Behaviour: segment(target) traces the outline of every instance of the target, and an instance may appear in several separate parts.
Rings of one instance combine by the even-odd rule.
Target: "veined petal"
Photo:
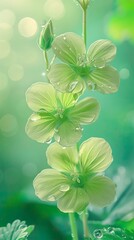
[[[89,180],[86,185],[85,191],[87,191],[90,201],[91,204],[101,207],[104,207],[110,204],[111,204],[115,197],[116,193],[116,187],[113,181],[110,179],[106,177],[102,176],[96,176]]]
[[[116,53],[116,47],[112,42],[108,40],[102,39],[103,40],[99,40],[95,41],[93,44],[91,44],[88,50],[88,57],[90,65],[92,65],[99,68],[104,67],[106,63],[110,62],[114,57]]]
[[[68,172],[68,173],[74,170],[76,163],[77,165],[78,159],[78,154],[76,146],[65,148],[62,147],[62,146],[55,142],[56,143],[51,144],[48,148],[46,152],[47,157],[48,161],[48,164],[53,168],[59,171],[64,172]]]
[[[58,200],[57,205],[58,207],[61,211],[66,213],[77,212],[83,211],[88,205],[89,201],[89,197],[85,190],[81,188],[71,188],[68,192],[63,195],[65,196],[63,196]]]
[[[99,114],[100,110],[100,106],[97,100],[93,98],[86,98],[82,100],[75,105],[70,112],[70,116],[72,121],[78,121],[83,124],[87,124],[95,121],[97,118]]]
[[[51,115],[48,113],[44,113],[44,115],[42,116],[39,114],[32,114],[29,119],[26,125],[26,132],[28,136],[32,139],[37,141],[38,142],[42,143],[46,142],[46,143],[50,141],[54,134],[55,122],[55,118]]]
[[[75,145],[80,139],[82,135],[82,129],[81,129],[79,124],[73,123],[68,120],[68,121],[63,122],[60,127],[59,127],[57,132],[54,136],[56,141],[60,144],[65,147],[69,147]]]
[[[117,91],[119,86],[120,80],[118,71],[114,68],[109,66],[107,66],[101,69],[97,68],[92,71],[89,76],[88,83],[89,84],[94,83],[94,89],[104,94],[108,94],[113,93]]]
[[[48,83],[39,82],[34,84],[27,90],[26,95],[26,100],[28,105],[33,111],[37,112],[41,109],[44,109],[49,112],[53,111],[56,107],[57,107],[56,102],[55,90],[52,85]]]
[[[65,33],[55,38],[52,45],[53,50],[57,57],[62,61],[69,64],[75,65],[79,62],[79,58],[81,58],[86,51],[85,48],[84,42],[82,38],[78,35],[74,33],[70,32],[66,33]]]
[[[84,88],[83,83],[83,81],[79,75],[69,66],[65,64],[54,64],[56,65],[52,65],[50,70],[47,76],[48,76],[48,78],[52,84],[58,91],[65,92],[72,92],[74,90],[75,92],[79,92]],[[78,86],[79,84],[79,88]]]
[[[42,171],[35,177],[35,178],[33,182],[34,190],[35,188],[35,193],[41,200],[46,201],[55,201],[64,195],[66,191],[62,191],[63,189],[62,185],[63,186],[65,186],[66,183],[66,190],[68,185],[68,191],[70,187],[68,184],[68,182],[67,177],[57,171],[52,169],[46,169]]]
[[[64,109],[71,107],[74,105],[75,105],[75,104],[77,100],[77,97],[76,99],[73,93],[65,93],[57,92],[57,98],[59,99],[60,103]]]
[[[112,151],[110,146],[104,139],[100,138],[91,138],[84,142],[83,142],[81,146],[80,147],[80,152],[79,150],[80,156],[80,161],[83,171],[91,173],[97,173],[102,172],[106,169],[108,168],[108,167],[111,163],[113,159],[112,158]]]

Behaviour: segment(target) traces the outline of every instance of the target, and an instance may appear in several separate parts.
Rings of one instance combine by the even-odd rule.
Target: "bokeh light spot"
[[[19,23],[18,24],[18,29],[21,35],[28,38],[29,37],[31,37],[35,35],[37,31],[37,23],[34,19],[29,17],[24,17],[26,18],[21,19]]]
[[[0,129],[2,132],[4,136],[10,137],[15,135],[18,129],[18,125],[16,117],[10,114],[7,114],[3,116],[0,120]]]
[[[125,79],[129,78],[130,74],[129,70],[126,68],[124,68],[120,70],[120,75],[121,79]]]
[[[0,40],[0,59],[6,58],[9,54],[10,52],[10,45],[8,41],[4,40]]]
[[[23,66],[22,66],[18,64],[13,64],[15,65],[11,65],[8,71],[9,78],[14,81],[18,81],[22,79],[24,75],[24,71]]]
[[[63,2],[60,0],[47,0],[44,5],[44,12],[47,17],[54,19],[59,19],[63,17],[65,13],[65,8]]]
[[[4,39],[2,40],[6,39],[10,39],[12,37],[13,33],[13,31],[11,25],[7,23],[0,23],[0,39]]]
[[[6,89],[6,88],[8,85],[8,79],[6,75],[4,73],[0,72],[0,91],[1,91],[5,89]]]
[[[16,18],[14,13],[12,13],[14,12],[8,9],[3,9],[5,10],[0,11],[0,22],[3,23],[7,23],[11,25],[12,27],[14,25],[15,21]]]

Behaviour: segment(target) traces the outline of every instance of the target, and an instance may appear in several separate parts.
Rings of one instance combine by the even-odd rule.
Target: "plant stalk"
[[[86,47],[87,34],[87,30],[86,32],[87,28],[87,24],[86,20],[87,16],[87,8],[86,8],[84,9],[83,10],[83,36],[85,45]]]
[[[71,225],[72,239],[74,240],[78,240],[78,236],[76,223],[74,213],[69,213],[70,227]]]
[[[91,240],[89,239],[93,240],[92,234],[90,232],[88,226],[88,214],[87,209],[85,209],[82,214],[83,229],[84,235],[84,240]]]
[[[43,55],[45,60],[46,65],[46,69],[48,72],[49,68],[49,62],[48,58],[47,51],[43,51]]]

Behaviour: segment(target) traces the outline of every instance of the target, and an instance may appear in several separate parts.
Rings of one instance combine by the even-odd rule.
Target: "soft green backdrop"
[[[47,239],[59,239],[64,239],[63,234],[65,229],[60,227],[64,220],[67,225],[68,232],[68,224],[67,217],[60,213],[54,206],[44,205],[34,196],[34,191],[32,185],[33,179],[40,170],[47,166],[46,162],[45,153],[47,145],[37,143],[28,138],[25,133],[25,124],[31,112],[28,108],[25,99],[25,93],[27,89],[32,83],[45,80],[44,63],[42,53],[37,44],[38,38],[42,24],[51,17],[53,19],[55,35],[69,31],[73,31],[80,35],[82,25],[81,21],[82,15],[79,7],[71,0],[5,0],[1,0],[0,3],[0,227],[16,219],[26,220],[28,224],[35,224],[36,228],[30,239]],[[133,61],[134,63],[134,4],[133,0],[92,0],[88,10],[87,29],[89,44],[98,39],[109,38],[116,44],[118,50],[117,55],[112,64],[120,71],[121,81],[119,91],[115,94],[107,95],[91,92],[91,95],[96,97],[101,102],[101,113],[97,121],[93,124],[85,127],[83,133],[82,141],[92,136],[103,137],[110,143],[113,150],[114,161],[107,173],[113,177],[115,181],[127,183],[133,174],[134,160],[134,77]],[[89,96],[89,91],[84,94]]]

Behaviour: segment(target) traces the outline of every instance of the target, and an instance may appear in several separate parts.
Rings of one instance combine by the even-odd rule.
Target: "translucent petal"
[[[97,118],[99,114],[100,108],[99,104],[97,100],[93,98],[86,98],[82,100],[75,105],[70,112],[70,114],[72,121],[78,121],[83,124],[87,124],[95,121]]]
[[[116,187],[113,181],[106,177],[102,176],[97,176],[95,177],[94,177],[87,182],[85,190],[87,191],[90,201],[91,204],[101,207],[104,207],[110,204],[111,204],[115,197],[116,191]]]
[[[88,172],[95,173],[102,172],[106,169],[108,168],[112,161],[112,153],[110,145],[103,139],[101,138],[91,138],[84,142],[83,142],[81,146],[80,147],[80,152],[79,150],[80,156],[80,160],[83,171]]]
[[[79,124],[75,124],[71,122],[69,120],[64,122],[63,122],[59,128],[57,133],[54,136],[56,141],[60,144],[65,147],[69,147],[72,146],[77,143],[80,139],[82,135],[82,129],[81,129]]]
[[[57,171],[52,169],[46,169],[42,171],[35,177],[35,178],[33,182],[34,190],[35,188],[35,193],[41,200],[46,201],[55,201],[64,195],[66,193],[63,191],[61,191],[61,186],[65,185],[65,184],[69,186],[68,184],[68,180],[67,180],[66,176],[65,176]]]
[[[74,33],[70,32],[63,34],[55,38],[55,39],[53,42],[52,47],[54,51],[54,52],[59,59],[66,63],[70,64],[77,65],[78,62],[80,57],[84,55],[82,54],[85,54],[85,47],[83,39],[78,35]]]
[[[88,205],[89,201],[89,197],[85,190],[81,188],[72,188],[60,198],[57,203],[58,207],[61,211],[66,213],[77,212],[83,211]]]
[[[26,100],[28,105],[33,111],[37,112],[41,109],[44,109],[50,112],[51,111],[52,111],[57,107],[56,102],[55,90],[52,85],[48,83],[39,82],[34,84],[27,90],[26,95]]]
[[[57,92],[57,98],[59,99],[60,103],[58,103],[62,105],[61,106],[65,109],[73,106],[73,104],[74,106],[77,100],[74,95],[75,94],[69,93],[65,93]]]
[[[104,67],[106,63],[111,61],[114,57],[116,53],[116,47],[112,42],[108,40],[102,39],[103,40],[99,40],[95,41],[93,44],[92,43],[88,50],[88,57],[90,65],[92,65],[99,68]]]
[[[26,132],[28,136],[32,139],[38,141],[36,142],[45,143],[43,142],[49,143],[54,134],[55,122],[55,118],[51,115],[48,113],[44,113],[43,117],[39,114],[32,114],[29,119],[26,125]]]
[[[59,171],[64,172],[69,172],[67,173],[74,171],[76,165],[78,161],[78,155],[76,146],[64,148],[62,146],[55,142],[56,143],[51,144],[48,148],[46,153],[48,161],[48,164],[53,168]]]
[[[94,89],[104,94],[108,94],[113,93],[117,91],[119,86],[120,80],[118,71],[114,68],[109,66],[107,66],[101,69],[97,68],[90,73],[88,81],[88,84],[92,83],[90,82],[94,83]]]

